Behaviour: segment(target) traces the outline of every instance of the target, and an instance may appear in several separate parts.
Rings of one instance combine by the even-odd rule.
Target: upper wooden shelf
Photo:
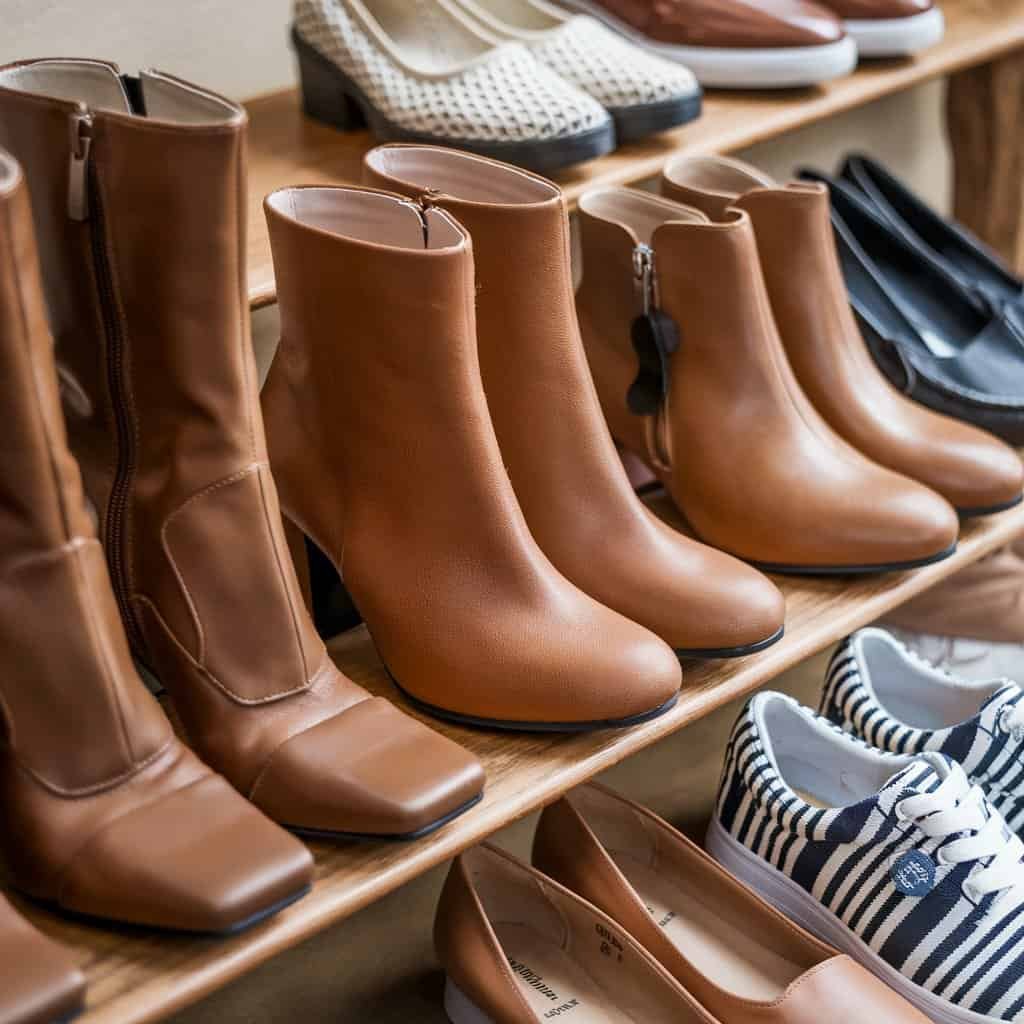
[[[627,730],[568,736],[487,733],[426,721],[476,753],[486,768],[488,783],[483,803],[433,836],[412,844],[311,844],[317,861],[317,882],[311,895],[270,921],[230,940],[219,940],[83,925],[19,904],[42,929],[77,950],[89,980],[88,1007],[81,1024],[139,1024],[160,1019],[225,984],[278,953],[347,916],[590,777],[718,707],[771,681],[774,677],[1024,531],[1024,506],[966,526],[958,551],[944,562],[909,573],[853,579],[778,578],[787,599],[787,633],[783,640],[765,652],[732,662],[691,663],[685,666],[683,694],[674,710],[650,723]],[[362,627],[334,641],[330,650],[343,670],[368,689],[401,703],[401,698],[387,678]]]
[[[1024,45],[1024,0],[942,0],[947,22],[947,33],[941,44],[913,59],[867,62],[851,76],[821,87],[777,92],[710,93],[706,98],[702,117],[689,125],[635,145],[624,147],[608,156],[567,170],[557,177],[571,203],[589,186],[633,183],[657,174],[669,154],[682,146],[694,153],[724,153],[739,149],[920,83],[994,58]],[[249,179],[249,297],[253,308],[274,302],[275,290],[267,230],[261,206],[264,195],[288,184],[359,183],[362,156],[375,143],[366,132],[343,134],[303,117],[296,91],[286,91],[257,99],[247,104],[251,117]]]

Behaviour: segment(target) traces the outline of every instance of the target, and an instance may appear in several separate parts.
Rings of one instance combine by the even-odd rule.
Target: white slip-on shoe
[[[1014,831],[1024,831],[1024,690],[1006,678],[975,680],[961,679],[929,664],[884,630],[869,627],[852,634],[838,647],[830,663],[819,710],[836,725],[873,746],[896,753],[940,752],[960,762],[972,782],[980,785]]]
[[[939,752],[900,755],[874,749],[783,694],[768,692],[755,695],[741,714],[729,743],[717,806],[708,834],[707,849],[721,864],[804,927],[870,969],[938,1024],[1020,1024],[1024,1019],[1024,847],[979,786],[971,783],[960,764]]]
[[[681,125],[698,117],[701,109],[701,88],[692,72],[683,65],[652,56],[588,15],[571,15],[546,0],[454,0],[468,16],[490,34],[526,45],[540,62],[599,102],[614,118],[619,145]]]
[[[292,40],[298,56],[304,111],[311,117],[347,131],[369,125],[378,139],[447,145],[546,172],[608,153],[615,147],[614,123],[601,104],[538,62],[524,45],[491,38],[472,24],[450,0],[424,0],[412,6],[402,0],[295,0]]]

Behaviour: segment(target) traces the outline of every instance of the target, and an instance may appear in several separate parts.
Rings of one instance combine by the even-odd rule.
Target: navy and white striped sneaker
[[[948,674],[925,661],[884,630],[869,627],[853,634],[840,645],[830,663],[820,707],[821,713],[840,727],[876,747],[898,753],[940,752],[962,763],[970,781],[979,784],[1013,830],[1024,836],[1024,690],[1007,679],[972,681]]]
[[[1021,1024],[1024,1020],[1024,845],[957,762],[941,753],[897,754],[874,749],[786,696],[771,692],[755,695],[740,716],[729,743],[716,811],[708,832],[708,851],[725,867],[800,924],[866,966],[938,1024]]]

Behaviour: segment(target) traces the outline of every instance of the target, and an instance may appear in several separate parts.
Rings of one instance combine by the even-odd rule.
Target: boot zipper
[[[658,310],[657,281],[653,248],[646,244],[638,243],[634,248],[632,257],[634,281],[639,297],[642,311],[640,319],[649,323],[658,342],[657,348],[661,350],[662,378],[667,374],[667,360],[678,345],[678,337],[675,333],[675,325]],[[646,433],[650,455],[657,468],[667,472],[671,465],[668,442],[666,409],[668,398],[666,393],[653,413],[647,417]]]
[[[142,637],[130,605],[127,567],[125,563],[125,524],[135,466],[135,440],[128,391],[125,382],[124,336],[116,302],[112,270],[109,262],[103,204],[95,169],[90,160],[93,120],[91,113],[84,107],[72,117],[72,146],[68,198],[68,214],[75,221],[89,221],[90,242],[101,316],[106,342],[106,362],[118,443],[117,465],[106,516],[103,541],[114,592],[130,643],[136,654],[144,651]]]
[[[646,244],[638,243],[633,252],[633,267],[635,284],[641,299],[643,315],[648,316],[656,305],[655,297],[654,258],[653,250]]]
[[[82,222],[89,219],[88,173],[92,139],[91,135],[93,124],[92,114],[83,106],[79,111],[72,115],[70,124],[71,136],[71,147],[68,184],[68,216],[75,221]]]

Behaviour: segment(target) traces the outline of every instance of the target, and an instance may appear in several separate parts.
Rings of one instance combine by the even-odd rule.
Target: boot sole
[[[435,135],[403,129],[378,112],[358,84],[321,53],[300,37],[293,25],[290,36],[298,58],[304,114],[311,118],[343,131],[354,131],[369,127],[378,140],[448,146],[545,173],[611,153],[616,147],[615,123],[610,118],[607,124],[575,135],[552,139],[511,142],[494,142]],[[651,112],[648,116],[655,120],[666,115]]]
[[[952,546],[934,555],[919,559],[903,562],[842,566],[801,566],[785,564],[769,563],[747,560],[750,565],[762,572],[790,576],[847,576],[876,574],[905,571],[923,567],[940,562],[954,554],[957,549],[955,542]]]
[[[1024,499],[1024,493],[1007,502],[991,506],[967,508],[957,508],[956,512],[961,519],[965,519],[981,517],[996,514],[1013,508],[1021,504]]]
[[[693,649],[679,648],[674,651],[680,659],[699,659],[706,660],[740,658],[762,651],[772,646],[783,638],[785,630],[783,625],[775,633],[763,640],[750,644],[736,647],[720,648],[701,648]]]
[[[313,829],[286,825],[282,826],[297,836],[304,838],[326,841],[379,842],[392,842],[399,843],[413,841],[427,837],[461,816],[480,803],[483,798],[482,790],[470,800],[436,820],[414,831],[403,833],[367,833]]]
[[[221,929],[176,928],[169,926],[153,924],[144,924],[76,911],[47,900],[38,898],[28,893],[22,893],[27,900],[58,916],[92,926],[128,932],[144,931],[172,935],[190,935],[223,938],[237,935],[274,916],[302,899],[312,891],[312,885],[307,885],[298,891],[241,921]]]

